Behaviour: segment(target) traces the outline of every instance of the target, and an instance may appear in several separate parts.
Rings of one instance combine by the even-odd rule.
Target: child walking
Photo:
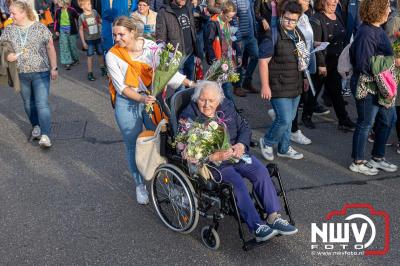
[[[71,5],[71,0],[59,0],[58,2],[59,8],[56,10],[55,15],[54,29],[57,36],[59,36],[60,50],[60,60],[61,64],[65,66],[66,70],[70,70],[72,65],[76,65],[79,64],[79,55],[77,47],[78,30],[76,21],[79,17],[78,13]]]
[[[79,32],[83,47],[87,50],[87,61],[88,75],[87,77],[90,82],[95,80],[93,73],[93,56],[96,50],[97,54],[102,76],[106,76],[107,72],[104,65],[102,44],[101,37],[101,18],[97,11],[92,9],[91,0],[80,0],[79,4],[83,11],[78,20],[79,22]]]

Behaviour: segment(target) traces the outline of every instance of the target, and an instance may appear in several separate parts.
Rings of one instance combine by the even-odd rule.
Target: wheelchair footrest
[[[268,242],[269,244],[269,240],[265,241],[257,242],[255,238],[252,239],[245,242],[244,243],[242,247],[244,251],[248,251],[253,249],[254,248],[262,246],[267,244]]]

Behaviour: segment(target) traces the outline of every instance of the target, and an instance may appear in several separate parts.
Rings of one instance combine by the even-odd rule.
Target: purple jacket
[[[224,121],[227,126],[230,137],[230,143],[233,145],[237,143],[243,143],[246,147],[246,151],[248,151],[250,143],[252,132],[248,124],[237,112],[232,102],[228,99],[224,99],[224,101],[218,106],[217,111],[222,111]],[[184,109],[179,118],[190,119],[201,122],[208,120],[200,111],[196,103],[192,101],[188,106]]]

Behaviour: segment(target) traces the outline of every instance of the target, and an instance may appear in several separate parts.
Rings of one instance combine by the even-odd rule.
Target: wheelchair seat
[[[192,96],[194,92],[194,88],[189,88],[191,89],[185,89],[175,93],[172,97],[170,105],[170,120],[173,136],[174,138],[177,134],[178,128],[179,117],[185,107],[190,103]]]

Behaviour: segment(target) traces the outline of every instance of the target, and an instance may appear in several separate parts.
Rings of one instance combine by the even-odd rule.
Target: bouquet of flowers
[[[172,78],[178,71],[182,63],[183,58],[182,54],[179,50],[178,52],[179,42],[175,48],[172,44],[168,43],[167,45],[156,46],[152,48],[154,54],[153,57],[153,66],[152,64],[153,72],[152,83],[150,91],[145,92],[151,96],[156,96],[164,90],[168,83]],[[153,110],[152,105],[146,105],[146,112],[150,114]],[[156,62],[159,56],[159,63]]]
[[[232,60],[224,58],[221,59],[216,61],[210,66],[205,76],[205,80],[213,81],[217,82],[221,84],[226,82],[230,82],[234,83],[239,81],[240,77],[238,73],[237,74]]]
[[[229,135],[225,126],[220,124],[214,120],[210,120],[204,123],[201,123],[188,120],[182,120],[181,118],[179,131],[174,144],[181,153],[184,159],[193,164],[203,163],[207,161],[210,155],[219,150],[226,150],[230,149]]]
[[[395,58],[400,58],[400,32],[396,32],[395,36],[398,38],[394,41],[392,46],[393,50],[393,51]]]

